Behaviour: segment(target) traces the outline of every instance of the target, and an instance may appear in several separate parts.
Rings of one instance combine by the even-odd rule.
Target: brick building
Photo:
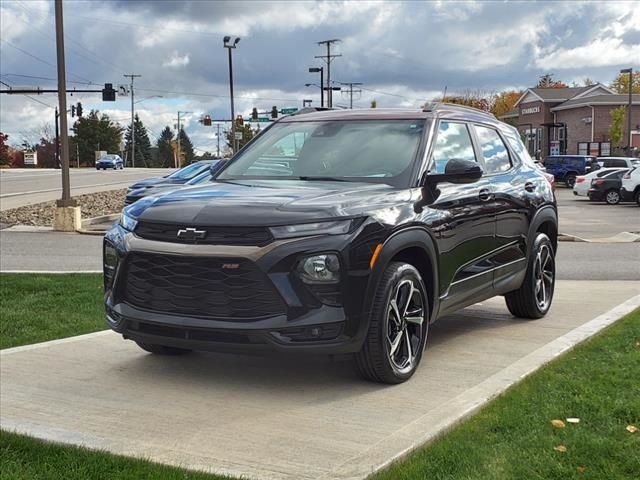
[[[611,122],[611,110],[628,104],[628,94],[616,94],[605,85],[598,84],[586,87],[564,88],[528,88],[516,103],[514,109],[500,118],[518,127],[532,156],[542,158],[554,154],[587,154],[605,156],[613,154],[609,133]],[[640,150],[640,95],[635,93],[632,97],[632,145]],[[627,120],[625,116],[623,143],[626,147],[628,137]]]

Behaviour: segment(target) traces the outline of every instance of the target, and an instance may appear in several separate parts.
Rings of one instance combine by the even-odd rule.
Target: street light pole
[[[320,82],[321,88],[320,86],[321,98],[321,107],[324,107],[324,89],[325,91],[324,84],[324,67],[310,67],[309,69],[309,73],[320,73]]]
[[[59,112],[61,112],[59,118],[61,133],[61,151],[62,173],[62,198],[56,202],[58,207],[72,207],[76,206],[76,202],[71,199],[70,189],[69,158],[68,128],[67,123],[66,86],[64,44],[63,15],[63,7],[62,0],[55,0],[54,6],[55,10],[56,39],[57,55],[58,93]]]
[[[135,167],[135,136],[134,113],[134,78],[141,77],[141,75],[135,74],[122,75],[131,79],[130,85],[131,103],[131,164],[132,168]]]
[[[235,154],[237,150],[237,147],[235,135],[236,131],[235,120],[234,101],[233,84],[233,77],[232,54],[232,49],[235,49],[240,39],[239,37],[236,37],[232,44],[230,36],[225,36],[223,40],[224,44],[224,48],[228,49],[229,82],[230,86],[230,104],[231,112],[232,134],[232,140],[231,144],[232,148],[232,153]]]
[[[629,77],[628,96],[627,122],[627,152],[630,156],[632,145],[631,121],[632,113],[632,98],[633,70],[634,69],[630,68],[620,70],[621,74],[628,73]]]

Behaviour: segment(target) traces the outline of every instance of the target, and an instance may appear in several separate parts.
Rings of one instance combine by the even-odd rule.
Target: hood
[[[130,213],[142,221],[199,225],[237,225],[268,226],[318,221],[340,217],[364,216],[370,212],[390,209],[399,204],[407,204],[412,196],[409,190],[400,190],[384,184],[285,180],[261,180],[235,181],[209,183],[205,186],[188,187],[155,197],[150,197]]]
[[[144,179],[136,182],[130,185],[129,188],[131,190],[139,189],[161,184],[167,184],[169,185],[182,184],[189,180],[187,179],[174,179],[162,177],[151,177],[153,178]]]

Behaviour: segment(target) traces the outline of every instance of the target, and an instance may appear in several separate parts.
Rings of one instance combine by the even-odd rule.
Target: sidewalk
[[[555,301],[550,315],[538,321],[516,320],[509,315],[500,297],[471,307],[434,324],[421,368],[408,383],[392,387],[363,382],[354,373],[350,362],[320,358],[277,358],[199,353],[181,357],[153,357],[110,331],[34,346],[20,347],[1,352],[2,397],[0,405],[1,427],[60,442],[80,444],[185,467],[259,479],[361,479],[468,414],[513,383],[579,340],[640,304],[640,296],[605,316],[601,315],[638,294],[639,282],[559,281]]]

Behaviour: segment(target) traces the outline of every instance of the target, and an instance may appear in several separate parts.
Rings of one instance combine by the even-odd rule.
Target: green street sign
[[[255,120],[250,118],[245,121],[256,123],[268,123],[272,120],[270,118],[266,117],[259,117]]]
[[[296,107],[292,107],[290,108],[282,108],[280,111],[281,114],[290,114],[294,113],[298,111],[298,108]]]

